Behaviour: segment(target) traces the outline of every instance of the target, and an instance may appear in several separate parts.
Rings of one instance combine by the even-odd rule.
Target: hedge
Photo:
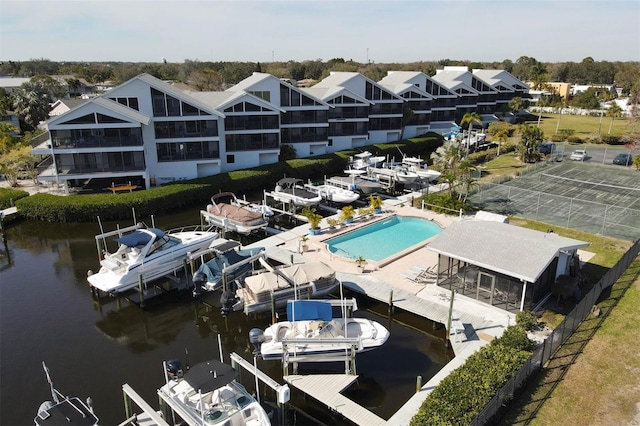
[[[469,357],[464,364],[456,369],[441,381],[427,397],[418,411],[411,420],[410,426],[437,425],[468,425],[483,410],[486,405],[512,376],[522,367],[531,355],[534,344],[527,336],[524,328],[517,326],[512,326],[507,328],[501,337],[493,340],[490,344],[481,348]]]
[[[103,220],[114,220],[130,218],[133,207],[137,215],[144,216],[163,213],[199,204],[204,207],[214,193],[225,191],[230,191],[240,194],[274,187],[276,182],[283,177],[294,177],[305,181],[320,177],[341,174],[349,157],[357,153],[355,149],[308,158],[288,160],[251,169],[230,172],[184,181],[170,183],[160,187],[120,194],[93,194],[66,196],[59,196],[41,193],[21,199],[15,203],[23,216],[29,219],[57,222],[84,222],[95,221],[98,216]],[[411,156],[422,155],[426,157],[443,143],[442,136],[433,133],[390,144],[376,144],[365,148],[379,155],[401,158],[401,153]]]
[[[29,193],[25,191],[11,188],[0,188],[0,209],[6,209],[15,205],[17,200],[24,198],[29,196]]]

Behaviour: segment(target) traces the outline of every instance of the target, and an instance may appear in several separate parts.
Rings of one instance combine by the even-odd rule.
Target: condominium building
[[[334,72],[310,88],[301,88],[268,74],[256,73],[223,92],[198,92],[182,89],[146,74],[139,75],[103,94],[75,105],[68,103],[56,109],[56,114],[40,127],[47,131],[33,141],[33,153],[47,157],[39,168],[39,180],[55,182],[68,190],[83,188],[90,183],[107,188],[127,183],[143,188],[169,182],[213,175],[277,162],[281,145],[286,144],[295,148],[298,157],[306,157],[379,143],[391,142],[433,131],[443,133],[449,130],[464,113],[481,107],[487,113],[495,110],[497,91],[476,77],[457,79],[437,79],[418,72],[391,72],[378,83],[356,72]]]

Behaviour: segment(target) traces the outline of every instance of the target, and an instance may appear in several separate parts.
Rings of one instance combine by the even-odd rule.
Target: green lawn
[[[601,119],[597,117],[577,115],[555,114],[543,113],[540,126],[544,133],[546,139],[550,139],[556,132],[556,128],[563,129],[571,129],[575,131],[575,134],[583,139],[590,138],[599,138],[599,135],[608,135],[611,122],[611,118],[605,116]],[[630,120],[621,118],[615,118],[611,130],[611,135],[623,135],[631,132],[630,125]],[[537,125],[537,115],[535,120],[526,123]],[[561,121],[558,128],[558,119]]]

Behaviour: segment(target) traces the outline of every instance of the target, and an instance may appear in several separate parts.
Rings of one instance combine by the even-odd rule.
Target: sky
[[[640,1],[636,0],[466,0],[266,0],[256,1],[242,0],[162,1],[140,0],[84,0],[66,1],[0,0],[0,61],[39,59],[58,61],[170,62],[199,61],[237,61],[258,62],[344,59],[364,63],[403,63],[446,59],[485,62],[512,60],[527,56],[542,62],[579,62],[588,56],[597,61],[640,61]]]

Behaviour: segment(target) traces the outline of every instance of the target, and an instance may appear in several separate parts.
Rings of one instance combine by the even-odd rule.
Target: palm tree
[[[470,146],[471,138],[471,134],[473,126],[473,122],[479,122],[482,126],[482,117],[476,112],[469,112],[464,114],[463,118],[462,118],[459,126],[464,127],[465,123],[469,125],[468,130],[468,138],[466,150],[466,155],[468,156]]]
[[[498,156],[500,156],[500,150],[503,143],[506,142],[509,138],[507,130],[503,129],[500,130],[494,134],[494,139],[498,141],[497,157]]]
[[[431,158],[436,166],[443,172],[450,171],[456,171],[459,163],[463,157],[463,154],[460,143],[455,140],[446,140],[444,144],[436,149],[436,151],[431,154]]]
[[[477,170],[473,163],[470,160],[466,159],[461,161],[458,168],[459,172],[458,184],[463,187],[465,192],[463,200],[465,203],[472,187],[476,184],[476,180],[473,174]]]
[[[611,105],[607,111],[607,116],[611,117],[611,120],[609,129],[608,134],[610,134],[612,129],[613,122],[615,117],[619,117],[622,112],[622,108],[615,102],[611,104]]]

